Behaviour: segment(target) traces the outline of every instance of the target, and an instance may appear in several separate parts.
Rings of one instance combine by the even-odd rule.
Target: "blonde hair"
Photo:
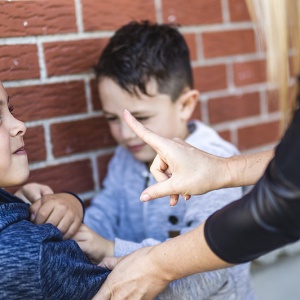
[[[289,121],[291,115],[296,107],[296,93],[298,93],[299,85],[297,81],[290,93],[289,77],[295,78],[300,75],[300,67],[299,63],[300,45],[299,37],[300,31],[300,0],[247,0],[249,11],[257,28],[259,36],[264,43],[267,57],[267,73],[269,81],[276,84],[280,101],[280,106],[285,121]]]

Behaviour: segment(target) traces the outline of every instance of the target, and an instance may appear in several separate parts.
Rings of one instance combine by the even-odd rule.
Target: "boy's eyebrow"
[[[138,115],[142,115],[140,114],[144,115],[142,114],[147,113],[149,112],[137,111],[131,111],[133,112],[130,112],[133,116]],[[114,116],[116,114],[112,113],[111,113],[102,109],[102,111],[104,114],[105,115],[110,115]]]

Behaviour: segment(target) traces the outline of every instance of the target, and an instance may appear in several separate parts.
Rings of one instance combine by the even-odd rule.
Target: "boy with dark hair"
[[[134,134],[123,119],[123,112],[126,108],[143,124],[158,134],[170,138],[178,137],[196,147],[219,156],[227,157],[239,153],[235,147],[222,139],[215,131],[199,121],[189,121],[198,100],[198,91],[193,88],[193,80],[188,47],[182,35],[173,26],[153,24],[145,21],[140,23],[132,22],[118,29],[102,53],[95,68],[100,99],[104,115],[107,119],[113,136],[119,144],[109,166],[107,175],[104,181],[103,188],[86,210],[85,224],[95,231],[98,235],[89,230],[88,227],[82,227],[74,238],[85,252],[91,255],[97,262],[107,255],[122,256],[142,247],[156,244],[189,230],[198,225],[213,212],[242,195],[242,188],[223,189],[194,197],[188,201],[180,200],[176,207],[170,207],[168,197],[153,202],[143,203],[138,201],[140,194],[148,184],[153,184],[154,180],[149,171],[149,166],[156,155],[155,151]],[[240,266],[218,271],[194,275],[174,282],[160,295],[158,299],[234,299],[249,300],[255,299],[250,283],[248,263]],[[103,240],[109,240],[108,246]]]

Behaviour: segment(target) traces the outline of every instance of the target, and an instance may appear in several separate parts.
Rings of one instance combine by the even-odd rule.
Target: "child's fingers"
[[[46,185],[42,185],[41,188],[41,193],[43,196],[46,195],[50,194],[54,194],[54,192],[50,187]]]
[[[80,227],[79,228],[76,233],[72,236],[72,239],[76,241],[78,243],[83,243],[90,239],[90,232],[86,230],[86,228],[82,227],[85,225],[81,223]]]
[[[79,217],[74,220],[75,219],[71,216],[72,217],[67,219],[65,218],[59,223],[57,227],[63,234],[63,239],[69,239],[73,237],[77,232],[80,226],[81,222],[79,219]]]
[[[64,212],[60,211],[61,210],[55,210],[55,207],[52,202],[45,202],[47,203],[43,203],[37,212],[35,218],[34,223],[37,224],[51,223],[52,225],[57,226],[57,225],[63,216],[64,214]],[[54,214],[54,209],[55,211],[55,213]]]
[[[53,194],[53,191],[49,186],[36,183],[29,183],[25,185],[15,193],[15,195],[23,200],[23,201],[32,203],[36,201],[42,197],[43,195],[52,194]]]
[[[28,184],[28,187],[24,189],[24,194],[27,198],[28,199],[33,201],[31,202],[33,202],[41,198],[42,196],[50,194],[53,194],[53,190],[48,186],[47,185],[35,184]]]
[[[110,270],[112,270],[122,258],[120,257],[121,258],[113,257],[105,257],[101,262],[99,265],[100,266],[106,268]]]
[[[34,222],[38,212],[41,206],[42,205],[41,200],[39,200],[35,202],[29,207],[30,217],[30,221],[33,222]]]
[[[51,213],[46,221],[46,223],[50,223],[58,228],[64,236],[68,231],[69,229],[72,224],[77,222],[77,227],[75,232],[73,232],[73,236],[75,234],[80,225],[79,216],[78,218],[73,214],[70,212],[60,209],[60,207],[55,207],[53,211]]]

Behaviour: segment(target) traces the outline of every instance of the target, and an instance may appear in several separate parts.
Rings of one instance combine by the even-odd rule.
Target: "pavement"
[[[276,260],[270,263],[261,263],[253,262],[251,271],[252,273],[252,277],[253,285],[257,295],[258,300],[300,300],[300,253],[290,253],[289,255],[285,255],[277,257]]]

